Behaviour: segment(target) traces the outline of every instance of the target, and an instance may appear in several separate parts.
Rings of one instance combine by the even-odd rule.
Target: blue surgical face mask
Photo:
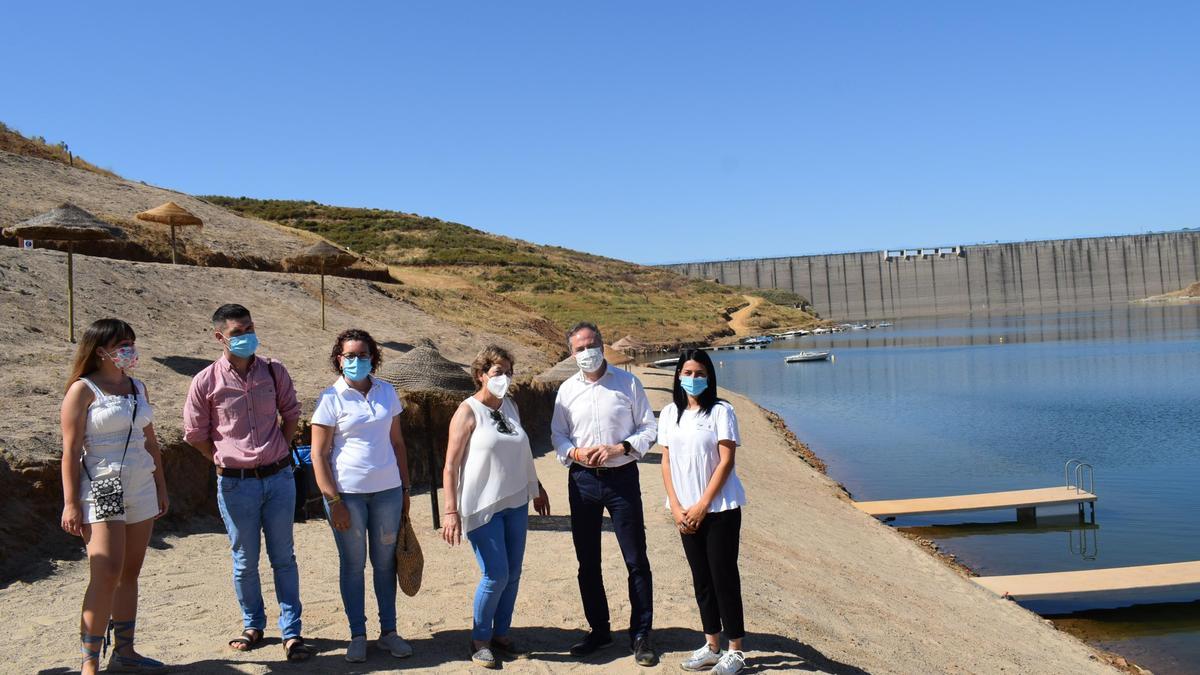
[[[240,358],[247,358],[251,356],[256,352],[258,345],[258,339],[255,333],[247,333],[240,335],[226,338],[226,343],[231,354]]]
[[[371,360],[354,357],[343,357],[342,362],[342,371],[345,377],[351,381],[358,382],[366,378],[370,373],[372,369]]]
[[[707,389],[708,383],[706,377],[697,377],[681,376],[679,381],[681,387],[684,391],[692,396],[698,396]]]

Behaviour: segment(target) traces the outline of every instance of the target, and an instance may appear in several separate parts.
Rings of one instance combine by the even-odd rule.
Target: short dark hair
[[[213,326],[220,328],[225,326],[226,321],[231,320],[250,319],[251,315],[248,309],[239,304],[229,303],[221,306],[215,311],[212,317]]]
[[[593,331],[599,340],[603,343],[603,337],[599,328],[593,323],[585,321],[580,321],[571,327],[566,334],[566,339],[569,347],[571,340],[576,333],[585,329],[589,329]]]
[[[507,361],[510,367],[515,367],[515,362],[510,352],[502,347],[495,345],[488,345],[481,350],[477,355],[471,365],[472,377],[475,381],[478,389],[480,376],[490,371],[490,369],[501,361]]]
[[[341,332],[337,337],[332,350],[330,360],[331,366],[334,372],[341,375],[342,371],[338,364],[338,358],[341,354],[343,346],[346,341],[362,341],[366,343],[371,356],[372,373],[377,372],[382,362],[382,354],[374,338],[366,330],[356,329],[348,329]]]

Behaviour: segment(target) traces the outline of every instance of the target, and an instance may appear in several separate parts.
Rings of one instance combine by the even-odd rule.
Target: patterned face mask
[[[104,352],[103,355],[107,357],[117,367],[122,370],[129,370],[134,368],[138,365],[139,355],[135,346],[131,345],[119,348],[113,352]]]

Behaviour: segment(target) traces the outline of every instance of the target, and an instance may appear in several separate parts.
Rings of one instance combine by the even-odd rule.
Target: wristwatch
[[[630,455],[633,451],[633,447],[629,441],[625,440],[620,442],[624,449],[624,455],[626,456]]]

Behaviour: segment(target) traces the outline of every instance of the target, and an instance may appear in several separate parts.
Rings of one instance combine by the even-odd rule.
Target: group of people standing
[[[607,509],[627,568],[630,598],[629,645],[637,664],[651,666],[659,659],[651,640],[653,592],[637,463],[658,440],[667,500],[691,570],[706,643],[683,661],[684,670],[736,673],[745,665],[743,613],[737,558],[744,490],[733,467],[739,427],[732,407],[717,397],[714,367],[706,352],[688,349],[680,357],[672,387],[673,400],[656,418],[640,382],[631,373],[607,366],[600,329],[586,321],[570,329],[566,339],[580,371],[561,384],[554,407],[550,436],[559,461],[568,468],[568,491],[580,594],[590,630],[569,652],[582,659],[613,643],[601,568],[602,517]],[[153,428],[153,410],[144,384],[128,375],[139,361],[133,328],[119,319],[102,319],[90,325],[77,349],[62,408],[64,507],[62,529],[85,539],[91,572],[81,618],[82,673],[97,672],[103,653],[114,639],[108,670],[161,673],[166,665],[134,650],[138,577],[155,520],[170,508],[162,458]],[[281,641],[287,661],[306,661],[314,653],[302,635],[302,608],[292,529],[296,495],[290,446],[302,411],[289,373],[280,362],[258,356],[257,330],[247,308],[227,303],[213,313],[213,334],[224,354],[193,378],[183,409],[185,440],[215,465],[218,504],[229,537],[234,591],[242,614],[242,631],[228,647],[247,652],[265,640],[266,614],[258,568],[264,539],[274,579]],[[338,334],[328,361],[337,378],[318,398],[312,416],[312,466],[340,558],[339,586],[351,637],[344,659],[363,663],[368,654],[364,568],[369,557],[380,625],[376,646],[400,659],[413,653],[396,629],[396,542],[409,508],[410,483],[400,415],[404,407],[393,387],[373,376],[383,362],[379,346],[366,331],[351,329]],[[482,573],[474,596],[470,651],[473,663],[495,668],[502,658],[528,658],[529,651],[509,635],[525,552],[529,503],[541,516],[550,514],[550,501],[539,480],[518,407],[508,395],[515,360],[507,350],[489,345],[471,363],[477,392],[462,402],[451,420],[443,480],[446,507],[440,536],[452,546],[468,539]],[[719,644],[722,630],[730,643],[726,651]]]

